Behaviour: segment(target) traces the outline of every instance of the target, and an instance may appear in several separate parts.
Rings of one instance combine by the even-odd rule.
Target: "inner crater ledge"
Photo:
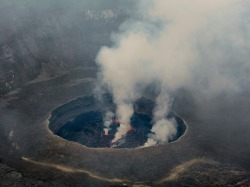
[[[125,136],[115,142],[111,142],[114,138],[120,123],[116,116],[113,116],[109,127],[109,133],[105,132],[105,116],[108,110],[115,113],[116,107],[110,94],[103,94],[102,99],[98,99],[94,95],[78,98],[57,108],[52,111],[49,121],[49,128],[54,134],[63,138],[69,141],[73,141],[91,148],[136,148],[141,147],[148,141],[148,135],[151,131],[153,124],[153,110],[155,105],[154,101],[145,97],[141,97],[134,105],[134,113],[131,119],[130,129]],[[177,133],[169,139],[168,143],[178,140],[185,132],[186,126],[183,120],[173,112],[170,112],[167,118],[174,118],[176,122]]]

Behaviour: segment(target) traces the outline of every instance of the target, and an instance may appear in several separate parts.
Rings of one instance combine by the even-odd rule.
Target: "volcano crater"
[[[134,113],[131,119],[131,127],[125,136],[114,143],[112,143],[120,123],[114,116],[110,125],[108,135],[104,131],[104,119],[107,111],[115,112],[116,107],[110,94],[105,94],[99,99],[93,95],[75,99],[59,107],[52,111],[49,121],[49,128],[54,134],[63,138],[69,141],[73,141],[88,147],[93,148],[136,148],[141,147],[148,141],[148,134],[152,133],[151,131],[153,124],[153,110],[155,106],[155,102],[152,100],[145,97],[142,97],[134,103]],[[173,112],[170,112],[166,118],[174,118],[176,122],[176,126],[177,132],[174,136],[170,137],[168,143],[178,140],[185,132],[186,126],[183,120]]]

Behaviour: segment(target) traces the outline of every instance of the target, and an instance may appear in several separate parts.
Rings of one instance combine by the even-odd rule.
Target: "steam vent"
[[[94,95],[76,99],[59,107],[52,112],[49,125],[50,130],[55,134],[67,140],[77,142],[88,147],[97,148],[135,148],[143,146],[147,141],[149,132],[151,134],[152,122],[152,114],[154,106],[154,102],[148,98],[142,97],[134,104],[134,108],[135,112],[131,119],[131,127],[126,135],[122,138],[114,143],[111,143],[120,124],[114,115],[108,134],[104,132],[104,118],[107,111],[115,112],[115,106],[111,94],[104,94],[101,99],[97,99]],[[170,142],[175,141],[183,135],[186,129],[185,123],[182,119],[172,112],[166,117],[170,118],[174,117],[177,123],[177,134],[168,141]]]

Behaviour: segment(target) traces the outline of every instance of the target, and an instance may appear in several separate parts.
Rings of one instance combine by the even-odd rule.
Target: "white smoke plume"
[[[134,110],[133,111],[133,106],[130,102],[129,104],[123,103],[121,103],[117,105],[117,114],[118,118],[120,122],[120,125],[116,134],[115,135],[115,139],[114,137],[113,142],[115,142],[124,136],[125,136],[128,131],[130,124],[130,119],[133,114]],[[117,104],[117,102],[115,103]]]
[[[171,105],[171,100],[168,95],[167,92],[162,90],[159,96],[157,97],[156,102],[156,106],[154,110],[154,125],[152,129],[151,130],[152,134],[149,134],[149,137],[147,141],[144,146],[145,147],[151,146],[154,145],[168,142],[177,132],[176,126],[176,122],[174,118],[168,119],[167,116],[169,113],[169,108]]]
[[[113,47],[103,47],[100,51],[96,60],[101,68],[100,76],[103,83],[107,85],[114,97],[114,101],[117,106],[117,114],[122,124],[116,135],[116,140],[120,138],[122,134],[126,133],[133,112],[133,103],[141,96],[143,87],[155,81],[159,82],[162,91],[157,99],[157,104],[154,114],[154,125],[152,129],[153,134],[149,136],[149,140],[145,146],[166,142],[176,133],[175,122],[166,118],[169,111],[170,103],[169,93],[173,92],[180,88],[185,87],[195,90],[202,90],[206,93],[218,93],[224,91],[238,91],[243,84],[247,85],[250,79],[247,75],[250,69],[248,60],[249,56],[248,52],[250,48],[249,41],[250,37],[249,10],[246,8],[248,3],[242,0],[142,0],[138,2],[138,11],[142,19],[135,20],[131,20],[121,26],[120,33],[111,36],[114,44]]]
[[[112,124],[114,116],[115,116],[113,112],[109,111],[105,114],[104,121],[104,125],[105,129],[104,127],[105,136],[106,134],[107,136],[110,129],[110,125]]]

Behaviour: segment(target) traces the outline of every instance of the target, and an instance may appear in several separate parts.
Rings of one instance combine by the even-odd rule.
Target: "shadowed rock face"
[[[37,78],[42,79],[60,75],[78,66],[87,67],[96,67],[94,61],[99,48],[104,45],[109,45],[110,41],[110,33],[118,28],[120,24],[126,20],[128,16],[127,12],[119,8],[119,3],[111,1],[102,2],[80,1],[76,0],[72,1],[53,1],[45,0],[41,2],[35,1],[4,0],[0,2],[0,93],[0,97],[19,86]],[[112,3],[118,7],[110,6]]]
[[[131,119],[131,127],[133,128],[128,131],[127,135],[122,138],[113,144],[111,144],[112,139],[114,139],[117,128],[121,125],[115,121],[116,117],[113,117],[108,135],[105,135],[104,130],[104,117],[106,112],[109,111],[115,112],[115,107],[112,98],[109,94],[105,94],[100,101],[93,96],[81,98],[79,98],[64,105],[54,110],[52,113],[49,126],[53,133],[67,140],[74,141],[89,147],[99,148],[102,147],[130,148],[134,148],[142,146],[146,143],[148,136],[152,127],[152,114],[154,106],[154,102],[151,100],[143,97],[136,102],[134,106],[135,112]],[[172,112],[168,115],[168,119],[174,117],[177,122],[177,127],[178,131],[176,135],[170,139],[170,142],[178,139],[185,131],[186,127],[183,120]]]

